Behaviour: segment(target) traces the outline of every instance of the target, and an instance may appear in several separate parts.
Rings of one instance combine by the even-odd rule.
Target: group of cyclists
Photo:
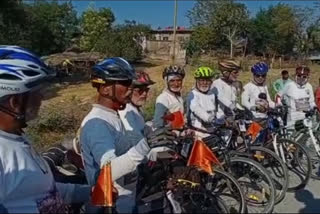
[[[292,123],[304,117],[304,111],[316,108],[312,86],[307,82],[311,71],[308,67],[300,66],[296,68],[295,80],[291,81],[281,82],[281,89],[277,93],[275,101],[271,99],[266,82],[269,66],[263,62],[259,62],[251,66],[252,80],[243,87],[237,79],[242,69],[239,63],[233,60],[221,60],[218,65],[219,74],[217,70],[209,67],[199,67],[193,73],[195,80],[195,85],[188,94],[185,102],[181,93],[186,72],[184,68],[176,65],[169,66],[164,69],[162,76],[165,83],[165,88],[156,100],[154,118],[150,123],[145,121],[141,109],[148,98],[148,92],[154,83],[146,72],[142,71],[137,72],[125,59],[118,57],[108,58],[96,64],[92,69],[91,82],[98,95],[97,100],[88,114],[82,121],[79,134],[79,146],[86,174],[87,184],[73,184],[56,182],[48,164],[33,148],[23,130],[29,121],[37,117],[43,95],[44,89],[55,74],[38,56],[26,49],[15,46],[0,46],[0,213],[65,213],[69,211],[67,204],[80,202],[86,204],[86,212],[93,213],[103,212],[101,207],[93,206],[90,202],[90,196],[92,188],[96,183],[100,170],[105,164],[111,162],[113,186],[118,190],[117,206],[117,212],[122,213],[137,212],[135,196],[137,189],[136,180],[138,166],[155,157],[151,144],[172,139],[177,135],[168,127],[170,122],[164,119],[167,115],[178,111],[185,115],[188,126],[195,128],[194,135],[200,139],[208,135],[198,130],[205,130],[216,121],[227,121],[234,116],[234,110],[246,108],[250,110],[258,121],[267,116],[268,109],[280,105],[287,105],[289,109],[287,123]]]

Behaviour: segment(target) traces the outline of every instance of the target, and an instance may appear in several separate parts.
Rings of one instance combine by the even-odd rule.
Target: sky
[[[79,15],[88,8],[90,4],[93,4],[96,8],[109,7],[113,12],[116,18],[116,23],[122,23],[126,20],[134,20],[140,23],[151,25],[151,27],[155,29],[159,27],[163,28],[169,26],[173,26],[174,0],[139,0],[141,1],[133,0],[102,0],[94,1],[74,0],[72,2]],[[260,1],[256,0],[256,1],[251,0],[249,1],[240,1],[245,4],[249,10],[251,16],[255,15],[257,11],[261,8],[269,7],[270,5],[274,5],[280,2],[289,4],[295,6],[303,6],[314,7],[314,3],[320,1],[292,1]],[[180,26],[190,27],[189,20],[186,16],[187,12],[193,8],[195,1],[193,0],[178,0],[178,8],[177,25]]]

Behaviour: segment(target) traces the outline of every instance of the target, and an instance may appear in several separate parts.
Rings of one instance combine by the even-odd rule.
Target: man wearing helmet
[[[216,108],[215,95],[212,93],[210,93],[211,85],[213,81],[214,76],[217,75],[215,71],[208,67],[200,67],[194,72],[194,76],[196,81],[195,86],[187,96],[187,116],[188,124],[194,127],[199,129],[206,130],[212,123],[216,116]],[[207,134],[199,132],[194,133],[200,137],[206,137]]]
[[[44,63],[41,59],[29,51],[25,49],[15,46],[0,46],[0,188],[0,213],[68,213],[68,208],[64,203],[77,202],[84,202],[89,200],[90,190],[90,186],[82,186],[71,184],[67,184],[55,183],[53,175],[46,161],[35,151],[24,133],[23,129],[27,126],[27,122],[35,118],[38,114],[41,103],[42,97],[41,93],[45,82],[55,75]]]
[[[242,99],[242,105],[252,111],[255,118],[263,118],[267,117],[266,112],[270,106],[272,109],[275,105],[273,101],[271,100],[266,83],[267,74],[269,70],[269,68],[267,64],[263,62],[259,62],[257,63],[251,67],[251,71],[253,75],[253,78],[251,82],[247,83],[244,87],[244,92],[243,90],[241,101]]]
[[[287,119],[288,125],[292,125],[295,121],[304,119],[305,115],[303,111],[307,111],[312,109],[316,107],[313,89],[310,83],[308,83],[308,79],[310,74],[310,69],[305,66],[300,66],[296,68],[295,81],[289,83],[284,87],[282,91],[279,92],[276,99],[278,104],[280,104],[282,99],[289,108],[289,110]]]
[[[148,93],[150,89],[150,86],[154,84],[155,82],[151,80],[148,74],[143,71],[139,71],[141,72],[136,72],[137,79],[133,80],[132,87],[132,94],[129,102],[124,110],[120,110],[119,113],[120,117],[125,129],[127,134],[129,134],[134,138],[129,140],[134,143],[131,145],[135,145],[135,137],[142,136],[144,135],[145,121],[140,109],[145,103],[147,99]]]
[[[241,70],[240,66],[236,61],[232,60],[223,60],[218,63],[219,67],[220,72],[221,70],[222,76],[218,79],[212,82],[212,93],[214,93],[216,97],[219,104],[218,105],[218,110],[217,117],[220,118],[225,116],[229,116],[233,115],[233,111],[237,106],[236,107],[237,95],[237,90],[235,86],[233,84],[237,79]]]
[[[136,172],[136,167],[145,159],[150,149],[148,142],[152,142],[152,136],[158,139],[159,136],[150,134],[147,140],[143,137],[134,145],[128,142],[129,136],[125,136],[125,131],[117,111],[125,109],[127,103],[129,102],[132,91],[131,85],[136,76],[133,68],[125,59],[118,57],[106,59],[94,66],[91,78],[92,85],[97,89],[98,97],[97,104],[94,104],[92,109],[82,122],[80,129],[80,146],[83,159],[87,180],[90,186],[94,186],[96,182],[97,176],[101,167],[111,161],[112,173],[112,177],[114,181],[114,185],[118,191],[119,195],[116,206],[119,213],[129,213],[133,211],[135,204],[135,185],[126,182],[125,176],[132,172]],[[88,205],[87,212],[99,212],[99,208]]]
[[[165,68],[162,76],[166,83],[166,87],[161,94],[157,97],[155,107],[155,112],[153,122],[153,127],[156,128],[162,127],[166,125],[163,118],[166,114],[173,113],[179,111],[183,114],[184,112],[183,100],[181,94],[182,84],[185,74],[184,68],[175,65],[171,66]]]

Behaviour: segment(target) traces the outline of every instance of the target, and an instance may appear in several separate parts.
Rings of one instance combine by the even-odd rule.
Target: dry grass
[[[74,134],[79,126],[83,118],[91,108],[91,103],[93,103],[95,99],[96,93],[89,83],[82,83],[82,84],[66,86],[63,87],[59,86],[54,87],[50,92],[50,97],[43,102],[39,118],[28,130],[36,144],[38,149],[42,150],[53,143],[62,139],[67,135]],[[143,110],[146,118],[148,120],[152,118],[154,110],[154,104],[157,96],[160,94],[164,87],[164,82],[162,78],[162,71],[168,64],[156,62],[158,63],[156,65],[145,68],[146,71],[156,83],[152,87],[150,91],[149,98]],[[184,81],[183,95],[187,94],[193,86],[194,80],[192,74],[195,68],[194,66],[186,66],[186,77]],[[320,74],[320,65],[311,65],[312,72],[310,81],[314,88],[315,89],[318,85]],[[268,86],[275,80],[280,77],[280,73],[282,69],[273,69],[268,76]],[[251,80],[251,72],[244,72],[240,74],[239,79],[245,84]],[[294,68],[288,68],[291,77],[294,77]],[[63,128],[55,127],[53,126],[60,126]],[[43,130],[39,129],[44,126]],[[55,122],[56,119],[59,122]]]

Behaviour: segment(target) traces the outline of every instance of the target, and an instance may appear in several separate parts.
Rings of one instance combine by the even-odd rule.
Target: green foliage
[[[93,7],[89,7],[88,10],[83,13],[81,19],[81,29],[82,35],[80,39],[80,48],[87,51],[96,51],[99,47],[99,42],[101,41],[101,37],[106,35],[110,32],[112,24],[115,20],[114,14],[113,13],[110,8],[101,8],[98,10],[94,9]]]
[[[78,22],[76,15],[76,11],[72,7],[71,3],[67,3],[59,4],[55,2],[38,2],[38,1],[32,5],[26,7],[26,9],[30,15],[30,21],[29,19],[30,29],[31,49],[36,52],[42,55],[46,55],[52,53],[61,52],[65,50],[70,44],[71,40],[73,36],[78,30],[77,26]]]
[[[24,8],[22,4],[17,1],[7,0],[1,0],[0,3],[0,43],[3,44],[20,44],[26,46],[29,44],[29,39],[27,34],[28,32],[28,24],[25,23],[27,18],[28,18],[28,14],[24,11]]]
[[[99,47],[99,51],[109,56],[120,56],[125,58],[131,61],[135,61],[141,59],[143,50],[141,45],[144,39],[150,36],[151,28],[150,26],[136,23],[135,21],[128,21],[126,20],[124,24],[119,25],[115,26],[112,30],[108,35],[104,35],[101,39]]]
[[[19,45],[31,49],[38,54],[43,55],[62,51],[69,46],[72,36],[77,30],[77,20],[76,13],[71,4],[72,3],[67,3],[59,4],[55,2],[37,1],[32,4],[25,4],[20,1],[2,0],[0,4],[0,44]]]
[[[191,23],[194,27],[194,31],[191,37],[189,47],[191,47],[195,50],[199,49],[203,50],[210,51],[210,49],[227,49],[229,43],[230,51],[230,57],[233,57],[233,49],[237,42],[242,39],[245,35],[248,27],[249,22],[249,18],[248,12],[244,4],[239,3],[235,3],[231,0],[221,1],[204,1],[198,0],[195,5],[195,6],[188,14]],[[189,53],[192,53],[192,50],[189,50]]]
[[[120,56],[132,61],[135,61],[141,59],[143,50],[141,45],[143,41],[143,38],[149,36],[151,29],[148,25],[138,24],[134,21],[127,21],[123,24],[112,27],[112,23],[113,23],[115,19],[113,14],[111,10],[105,8],[98,10],[92,9],[94,8],[90,8],[82,15],[81,22],[82,36],[80,40],[80,46],[83,50],[90,51],[97,51],[103,53],[107,56]]]

